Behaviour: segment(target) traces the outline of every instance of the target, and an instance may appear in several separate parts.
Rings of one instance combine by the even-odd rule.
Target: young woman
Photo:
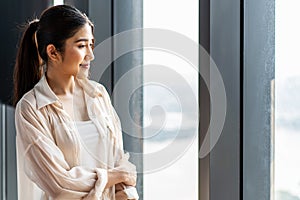
[[[123,152],[122,136],[120,122],[118,117],[111,104],[109,96],[104,87],[98,83],[88,80],[87,76],[91,61],[94,59],[93,50],[94,42],[93,31],[94,27],[90,20],[82,13],[73,7],[64,5],[50,7],[44,11],[39,20],[35,20],[29,23],[20,42],[16,61],[14,77],[14,100],[16,108],[15,116],[17,135],[18,179],[18,198],[24,200],[51,199],[93,199],[109,200],[138,199],[135,187],[136,181],[136,175],[135,166],[128,161],[128,155]]]

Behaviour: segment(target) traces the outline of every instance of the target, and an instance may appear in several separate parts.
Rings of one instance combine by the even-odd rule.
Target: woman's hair
[[[26,25],[25,30],[20,41],[19,48],[17,54],[14,72],[14,90],[13,105],[16,106],[17,102],[21,99],[24,94],[34,87],[34,86],[40,79],[43,72],[42,63],[47,63],[48,59],[46,48],[49,44],[53,44],[59,52],[64,53],[65,41],[69,38],[75,35],[78,30],[88,23],[92,28],[93,32],[93,25],[87,16],[74,7],[66,5],[57,5],[59,6],[54,6],[47,9],[41,14],[40,20],[33,20]]]

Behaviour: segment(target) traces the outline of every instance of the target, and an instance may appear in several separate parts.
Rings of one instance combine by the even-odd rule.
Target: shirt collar
[[[37,104],[38,108],[39,109],[47,105],[52,104],[58,101],[59,101],[59,99],[51,89],[50,86],[49,86],[46,78],[45,75],[43,75],[39,82],[35,85],[34,90],[36,97]],[[98,87],[89,80],[86,78],[82,79],[78,79],[77,77],[77,80],[80,85],[83,89],[86,94],[94,98],[98,96],[102,96],[102,94]]]
[[[34,90],[36,97],[37,104],[38,108],[39,109],[45,106],[53,103],[58,101],[59,100],[57,96],[55,94],[51,89],[50,86],[49,86],[46,78],[45,75],[43,75],[39,82],[35,85]]]
[[[89,96],[94,98],[100,96],[102,96],[102,93],[98,86],[98,83],[95,82],[90,80],[89,79],[85,77],[83,78],[79,78],[77,77],[76,79],[79,84],[83,89],[85,93],[89,95]]]

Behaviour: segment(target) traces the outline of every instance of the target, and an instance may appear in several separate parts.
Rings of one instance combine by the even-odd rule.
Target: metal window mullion
[[[241,132],[240,127],[240,113],[242,102],[240,102],[241,77],[240,76],[240,44],[241,40],[240,25],[240,0],[224,0],[222,1],[214,0],[210,2],[210,55],[219,69],[221,75],[225,86],[227,102],[226,101],[227,106],[225,123],[218,141],[210,153],[210,161],[209,165],[210,169],[210,195],[209,200],[240,200],[240,194],[240,136]]]
[[[1,198],[2,200],[6,200],[6,128],[5,123],[6,125],[5,118],[5,108],[6,108],[5,104],[2,104],[1,107],[1,193]]]
[[[121,120],[121,123],[127,123],[130,121],[126,119],[126,114],[121,110],[129,109],[129,112],[134,116],[134,120],[141,128],[143,121],[143,104],[142,100],[143,94],[143,69],[134,67],[142,66],[143,60],[143,51],[133,51],[126,54],[119,58],[115,58],[117,51],[122,43],[116,39],[113,42],[113,54],[114,62],[112,72],[113,93],[112,98],[114,106]],[[136,28],[143,28],[142,20],[143,6],[143,1],[113,1],[113,12],[112,10],[113,18],[113,28],[112,26],[113,35]],[[126,124],[130,130],[123,130],[123,138],[125,151],[136,153],[131,155],[131,161],[136,165],[138,172],[141,172],[143,171],[143,160],[140,156],[143,152],[143,129],[130,124]],[[114,90],[118,82],[123,76],[131,77],[127,82],[122,84],[126,84],[125,87],[130,89],[139,88],[139,90],[134,92],[131,97],[131,101],[134,102],[134,109],[129,106],[131,102],[124,101],[123,95],[122,95],[120,90]],[[137,37],[128,38],[127,44],[129,45],[142,47],[143,42],[141,34]],[[138,173],[137,185],[137,189],[141,200],[143,200],[143,175],[142,173]],[[130,131],[129,135],[124,131]],[[134,136],[130,135],[130,134],[134,134]],[[135,68],[133,73],[133,69]]]
[[[199,147],[203,142],[205,137],[208,132],[210,117],[210,95],[208,91],[209,83],[205,83],[201,76],[199,76],[199,101],[200,109],[199,140]],[[210,0],[200,0],[199,5],[199,42],[202,47],[210,54]],[[207,155],[205,158],[199,159],[199,179],[198,177],[199,185],[199,189],[198,193],[199,195],[199,199],[204,200],[209,200],[210,180],[210,155]],[[209,68],[205,68],[205,63],[209,63],[209,61],[203,59],[210,59],[199,55],[199,62],[200,74],[209,78],[210,74]]]
[[[273,118],[271,99],[272,101],[272,83],[275,76],[275,0],[244,0],[244,78],[244,94],[244,103],[243,132],[244,141],[243,148],[243,186],[243,200],[262,199],[271,199],[272,195],[271,191],[274,183],[272,183],[272,173],[271,171],[273,162],[271,153],[273,145],[272,136],[272,116]]]

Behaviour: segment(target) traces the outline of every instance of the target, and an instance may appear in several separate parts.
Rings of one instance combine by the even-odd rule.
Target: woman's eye
[[[80,44],[79,43],[78,48],[82,49],[80,48],[83,48],[90,46],[93,50],[94,48],[94,43],[88,43],[90,44],[86,43],[88,44]]]
[[[94,43],[90,44],[90,46],[93,50],[94,48],[94,44],[92,44]]]

